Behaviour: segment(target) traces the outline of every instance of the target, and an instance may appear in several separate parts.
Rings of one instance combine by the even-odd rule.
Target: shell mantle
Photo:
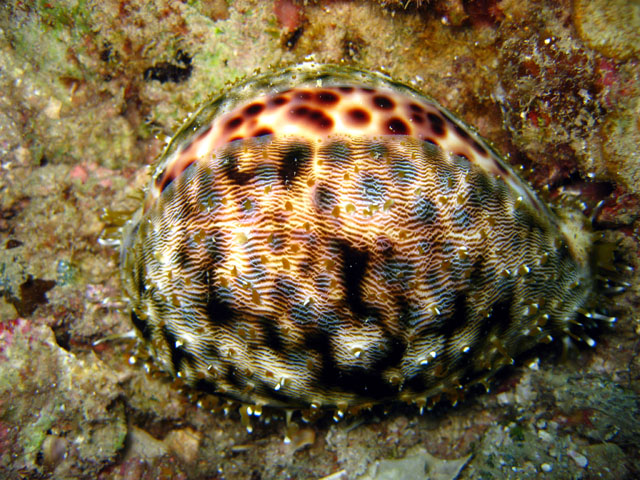
[[[154,169],[145,200],[126,227],[121,245],[121,277],[130,302],[132,322],[163,367],[201,390],[255,404],[288,407],[350,406],[400,400],[423,404],[442,393],[454,396],[468,385],[484,381],[520,353],[555,335],[566,335],[594,287],[591,266],[592,235],[577,216],[555,214],[476,132],[426,95],[383,75],[334,65],[303,64],[277,73],[260,75],[233,88],[203,106],[176,135]]]

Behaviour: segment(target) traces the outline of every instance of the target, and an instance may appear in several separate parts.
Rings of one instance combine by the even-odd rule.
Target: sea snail
[[[427,96],[384,75],[341,66],[306,63],[241,82],[203,106],[177,133],[156,165],[142,205],[123,228],[120,258],[121,279],[130,302],[132,323],[162,367],[198,389],[253,404],[283,407],[347,407],[398,400],[422,405],[443,394],[455,399],[468,385],[484,382],[520,353],[555,337],[580,336],[587,309],[596,281],[596,237],[582,214],[549,207],[475,131]]]

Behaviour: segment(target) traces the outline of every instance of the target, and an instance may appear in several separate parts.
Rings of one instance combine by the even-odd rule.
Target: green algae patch
[[[35,12],[24,10],[17,4],[13,8],[6,33],[17,53],[38,70],[49,75],[48,84],[53,83],[57,98],[68,99],[68,85],[65,80],[85,78],[90,72],[86,65],[87,46],[83,39],[85,35],[91,32],[91,14],[87,2],[72,0],[63,0],[54,2],[39,1],[35,3]]]
[[[23,447],[25,452],[26,461],[32,465],[36,465],[38,453],[40,451],[47,434],[55,422],[56,418],[53,416],[45,412],[35,413],[39,416],[34,423],[26,425],[20,432],[19,440]]]

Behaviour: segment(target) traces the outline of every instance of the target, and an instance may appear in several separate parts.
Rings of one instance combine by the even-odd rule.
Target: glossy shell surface
[[[475,131],[426,96],[383,75],[330,65],[305,64],[241,83],[207,104],[178,132],[156,166],[143,204],[125,227],[121,255],[121,276],[130,303],[132,322],[163,367],[199,389],[255,404],[291,407],[345,407],[398,400],[422,404],[443,393],[455,399],[466,386],[485,380],[523,351],[568,332],[593,288],[590,257],[591,237],[572,216],[557,217]]]

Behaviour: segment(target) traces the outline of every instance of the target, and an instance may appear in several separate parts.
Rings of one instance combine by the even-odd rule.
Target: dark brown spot
[[[479,142],[474,139],[471,140],[472,147],[475,151],[481,155],[487,155],[487,151]]]
[[[501,163],[496,161],[497,162],[494,162],[501,174],[506,176],[508,173],[508,172],[505,166]]]
[[[209,394],[214,394],[218,393],[215,383],[213,381],[206,379],[198,379],[194,386],[195,389],[201,392]]]
[[[267,128],[262,128],[258,130],[253,134],[253,137],[260,137],[273,134],[273,132],[271,129]]]
[[[227,121],[225,128],[226,131],[229,132],[236,130],[243,122],[243,118],[239,116],[236,116]]]
[[[407,124],[401,119],[397,117],[393,117],[386,122],[385,126],[388,133],[398,135],[407,135],[409,132],[409,128]]]
[[[244,110],[244,114],[250,117],[256,116],[257,115],[261,113],[265,108],[265,104],[261,103],[254,103],[252,104],[247,106]]]
[[[506,299],[495,303],[491,309],[490,315],[485,319],[485,323],[488,329],[492,329],[493,326],[497,327],[500,332],[506,331],[511,325],[511,306],[513,302],[512,296],[510,296]]]
[[[205,305],[205,313],[209,321],[214,325],[229,325],[233,322],[234,313],[230,303],[223,298],[220,291],[216,290],[215,286],[210,284],[207,296],[207,301]]]
[[[409,106],[410,110],[415,113],[422,114],[426,113],[425,112],[424,108],[418,104],[416,103],[411,103]]]
[[[333,120],[321,110],[312,109],[305,105],[301,105],[290,110],[290,115],[295,118],[301,119],[306,118],[316,127],[322,130],[327,130],[333,127]]]
[[[299,91],[294,94],[295,98],[306,101],[310,100],[312,97],[312,96],[311,92],[304,90],[303,91]]]
[[[239,136],[234,136],[229,139],[229,143],[239,140],[243,139],[245,137]]]
[[[294,108],[290,110],[290,115],[294,117],[305,117],[310,113],[310,109],[306,106],[302,105]]]
[[[137,263],[133,269],[133,275],[135,284],[138,292],[141,296],[146,291],[147,287],[146,280],[144,274],[145,267],[142,263]],[[139,231],[140,223],[137,223],[134,228],[133,234],[135,234]]]
[[[461,157],[468,161],[469,161],[469,159],[467,155],[463,153],[459,152],[454,153],[456,156]]]
[[[318,328],[319,329],[311,329],[305,332],[304,345],[305,349],[313,350],[319,353],[322,361],[322,363],[328,362],[332,362],[333,356],[330,338],[328,334]],[[337,319],[331,318],[331,323],[337,323]]]
[[[151,330],[149,324],[143,320],[132,310],[131,313],[131,318],[132,322],[137,329],[142,335],[143,338],[148,341],[151,337]]]
[[[370,114],[366,110],[359,108],[351,108],[347,113],[347,117],[350,123],[357,125],[367,125],[371,120]]]
[[[276,107],[281,106],[289,102],[289,100],[284,96],[280,95],[270,99],[268,102],[268,106],[271,107]]]
[[[329,106],[334,105],[339,101],[338,95],[332,92],[328,91],[321,91],[316,93],[316,97],[315,98],[316,102],[320,104]]]
[[[427,114],[427,117],[430,122],[432,131],[435,135],[439,137],[444,136],[445,132],[445,128],[444,119],[439,115],[431,112]]]
[[[475,261],[471,267],[471,270],[469,276],[470,284],[474,285],[479,284],[483,281],[485,268],[487,268],[485,265],[485,257],[479,254]]]
[[[435,146],[439,146],[437,142],[434,139],[430,138],[426,137],[428,138],[423,138],[423,142],[424,141],[430,144]]]
[[[469,328],[468,324],[467,301],[466,296],[463,292],[458,292],[453,302],[451,315],[442,322],[439,329],[439,333],[446,338],[450,348],[456,348],[456,341],[453,337],[459,336],[460,332]]]
[[[387,332],[387,340],[381,352],[381,357],[373,363],[372,368],[375,371],[381,371],[391,366],[396,366],[401,362],[405,355],[407,346],[404,340],[399,337],[395,337],[389,332]]]
[[[279,177],[287,189],[289,189],[292,183],[300,173],[309,163],[312,157],[312,152],[310,146],[304,143],[299,143],[288,146],[286,151],[284,152],[278,172]]]
[[[323,112],[319,110],[314,110],[309,113],[309,118],[313,123],[316,127],[322,130],[327,130],[333,127],[333,120]]]
[[[348,392],[369,398],[388,398],[397,394],[397,389],[380,375],[387,367],[397,365],[396,358],[402,358],[402,354],[407,348],[401,342],[398,346],[393,339],[380,346],[379,359],[368,368],[356,366],[345,368],[337,364],[331,341],[331,333],[321,329],[317,329],[305,334],[304,349],[316,351],[320,358],[317,367],[319,371],[317,381],[324,386],[333,386],[341,391]],[[323,319],[321,321],[333,323],[334,318]]]
[[[470,136],[469,132],[460,126],[456,124],[453,124],[453,127],[460,137],[466,140],[470,139]]]
[[[370,94],[375,92],[376,90],[372,88],[365,87],[361,87],[360,90],[365,93],[369,93]]]
[[[351,93],[354,91],[354,87],[348,86],[342,86],[338,87],[338,90],[344,93]]]
[[[227,151],[222,154],[221,161],[221,170],[231,181],[240,186],[245,185],[254,177],[254,173],[241,171],[240,172],[238,159],[236,155],[237,148],[230,147]]]
[[[280,330],[278,322],[276,320],[265,317],[259,318],[259,324],[263,334],[263,339],[266,346],[276,352],[282,352],[284,345],[282,334]]]
[[[231,365],[227,365],[226,370],[224,376],[227,382],[238,390],[242,390],[244,384],[244,380],[242,375],[235,366]]]
[[[420,114],[413,113],[410,118],[412,122],[418,124],[422,124],[425,122],[425,118],[421,115]]]
[[[425,379],[422,373],[419,373],[411,377],[404,382],[404,388],[414,392],[424,392],[427,388],[427,384]]]
[[[451,342],[451,337],[468,327],[467,323],[468,321],[467,300],[466,295],[462,292],[455,292],[453,302],[449,306],[449,315],[446,317],[429,324],[428,326],[420,331],[419,336],[428,335],[443,336],[447,341]]]
[[[346,302],[353,313],[359,317],[369,316],[370,310],[363,300],[362,289],[367,272],[369,260],[369,252],[365,250],[360,250],[345,241],[339,241],[338,246],[340,251],[342,262],[342,276],[343,284],[346,290]]]
[[[181,368],[183,361],[188,361],[188,363],[193,363],[193,355],[184,349],[181,343],[177,343],[177,338],[175,334],[169,330],[168,326],[165,325],[161,330],[162,334],[171,353],[171,362],[174,372],[178,372]]]
[[[382,110],[390,110],[394,108],[395,104],[392,99],[384,95],[375,95],[372,100],[375,107]]]

